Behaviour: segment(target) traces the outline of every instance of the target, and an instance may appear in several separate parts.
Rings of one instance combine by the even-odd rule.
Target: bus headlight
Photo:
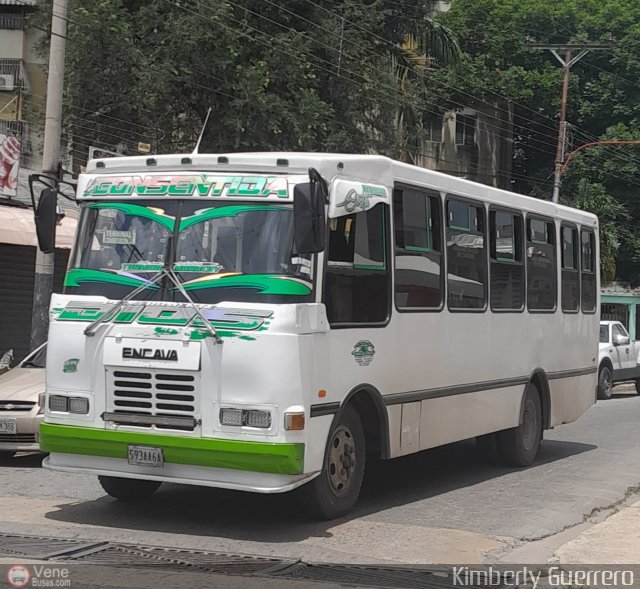
[[[89,399],[82,397],[69,397],[69,412],[76,414],[89,414]]]
[[[267,429],[271,428],[271,412],[263,410],[246,410],[234,408],[221,408],[219,416],[221,424],[227,426],[243,426]]]
[[[268,429],[271,425],[271,416],[270,412],[266,411],[258,410],[246,410],[245,422],[247,426],[251,427],[266,428]]]
[[[49,398],[49,411],[62,412],[85,415],[89,413],[89,400],[84,397],[68,397],[60,395],[51,395]]]
[[[49,398],[49,410],[57,412],[68,412],[68,397],[57,395],[51,395]]]
[[[239,409],[227,408],[222,408],[220,411],[220,421],[222,425],[237,426],[243,426],[243,411]]]

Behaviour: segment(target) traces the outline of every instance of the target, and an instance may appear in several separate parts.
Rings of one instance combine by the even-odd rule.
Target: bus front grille
[[[166,372],[154,369],[136,370],[107,369],[107,409],[108,421],[121,425],[160,430],[194,431],[199,420],[200,402],[198,391],[199,374],[180,372]],[[136,415],[140,418],[136,422]]]

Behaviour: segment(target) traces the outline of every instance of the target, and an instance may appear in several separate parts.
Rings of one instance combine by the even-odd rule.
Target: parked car
[[[600,321],[599,348],[598,399],[611,399],[613,386],[618,383],[631,381],[635,382],[636,391],[640,394],[640,365],[638,361],[640,350],[640,341],[632,342],[624,326],[619,321]]]
[[[0,376],[0,454],[12,454],[17,451],[39,451],[39,425],[43,417],[45,397],[45,368],[46,345],[45,343],[27,356],[19,365]]]

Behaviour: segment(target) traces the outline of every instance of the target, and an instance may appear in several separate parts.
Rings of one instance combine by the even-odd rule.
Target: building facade
[[[40,168],[42,128],[35,124],[44,111],[46,85],[45,60],[38,56],[36,48],[39,39],[45,33],[29,26],[29,16],[35,8],[35,0],[0,0],[0,196],[15,197],[18,191],[18,174],[20,168]]]
[[[425,137],[422,144],[421,154],[415,162],[418,165],[499,188],[511,190],[511,177],[513,154],[513,108],[503,97],[496,96],[477,102],[472,106],[464,107],[444,114],[424,113]],[[430,18],[434,18],[440,12],[447,12],[452,4],[452,0],[431,0]]]

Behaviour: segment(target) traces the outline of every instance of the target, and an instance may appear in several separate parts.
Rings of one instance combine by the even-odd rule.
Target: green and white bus
[[[79,224],[62,294],[52,296],[47,360],[47,407],[39,438],[47,469],[96,474],[108,494],[126,501],[146,497],[166,481],[266,493],[301,490],[307,507],[324,518],[340,517],[355,505],[369,456],[389,459],[476,436],[481,448],[516,466],[532,464],[545,429],[578,419],[596,400],[599,293],[597,218],[590,214],[376,156],[291,153],[236,154],[113,158],[91,162],[78,182]],[[56,196],[48,193],[41,198],[40,234],[45,240],[51,225],[46,214]]]

